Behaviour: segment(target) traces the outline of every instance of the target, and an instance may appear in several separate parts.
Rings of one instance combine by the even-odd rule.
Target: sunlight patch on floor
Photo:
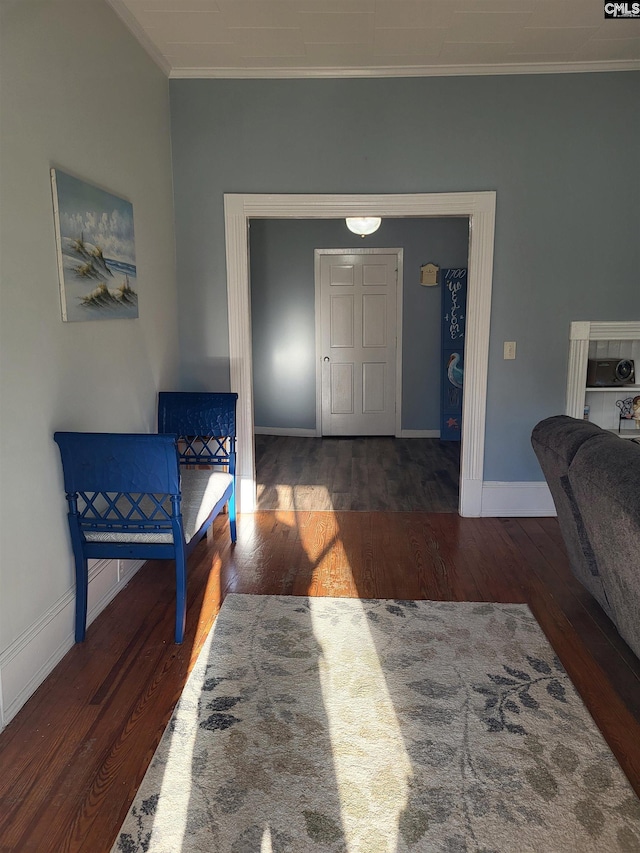
[[[216,616],[222,603],[222,596],[220,583],[222,562],[220,556],[216,555],[212,562],[203,596],[203,602],[208,601],[215,600],[216,603],[214,612]],[[200,653],[200,648],[197,642],[194,642],[191,649],[191,655],[188,670],[190,673]],[[196,639],[204,626],[202,618],[202,610],[198,617],[198,627],[196,633]],[[188,618],[195,618],[195,613],[188,614]],[[210,613],[210,607],[202,608]]]
[[[320,631],[322,613],[312,592],[323,572],[329,571],[336,560],[348,570],[349,560],[335,516],[328,516],[323,534],[320,538],[305,526],[303,514],[282,510],[282,521],[298,536],[307,561],[306,576],[309,580],[308,597],[312,628],[321,650],[316,664],[331,745],[331,758],[340,810],[340,822],[345,841],[344,853],[396,853],[399,840],[399,821],[407,806],[412,770],[381,662],[362,607],[347,631]],[[179,853],[185,843],[192,793],[195,744],[199,729],[185,721],[198,716],[198,705],[192,701],[181,708],[185,699],[184,694],[177,708],[183,711],[176,724],[180,727],[172,737],[149,845],[156,841]],[[276,843],[266,820],[261,828],[259,853],[272,853]],[[212,578],[220,573],[212,571],[204,596],[220,596],[220,588]],[[200,653],[208,659],[215,632],[211,630]],[[201,692],[206,669],[195,686],[197,694]],[[343,594],[358,596],[356,584]]]
[[[264,830],[263,835],[261,842],[260,853],[273,853],[272,840],[270,828],[267,824]]]
[[[333,511],[334,507],[330,492],[326,486],[315,484],[298,484],[294,485],[280,484],[269,486],[258,484],[257,489],[257,510],[266,505],[270,510],[274,508],[285,511],[306,511],[312,505],[314,511]]]
[[[182,850],[189,812],[192,778],[194,746],[199,732],[198,725],[184,727],[189,737],[172,737],[167,763],[163,775],[153,827],[149,841],[149,849],[154,841],[154,831],[158,826],[161,836],[161,842],[166,848],[178,853]],[[208,660],[210,647],[214,634],[212,630],[203,646],[203,653]],[[202,689],[206,670],[202,669],[202,676],[197,684],[198,692]],[[197,719],[199,709],[196,707],[192,709],[192,716]],[[183,703],[181,698],[177,708]]]
[[[314,608],[315,599],[309,598],[312,623],[323,653],[318,662],[321,685],[332,745],[333,761],[342,814],[342,820],[349,853],[393,853],[397,850],[399,818],[407,805],[411,765],[377,651],[364,614],[354,624],[347,640],[335,639],[324,630],[324,639],[320,639],[318,612]],[[363,820],[368,827],[368,838],[354,841],[355,826],[362,826]]]

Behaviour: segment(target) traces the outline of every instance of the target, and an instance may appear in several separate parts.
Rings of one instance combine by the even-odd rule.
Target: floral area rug
[[[640,851],[640,803],[526,605],[228,595],[113,848],[114,853],[340,853],[402,853],[406,851],[554,853]]]

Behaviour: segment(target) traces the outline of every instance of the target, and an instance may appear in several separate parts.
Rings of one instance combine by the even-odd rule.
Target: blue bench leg
[[[76,553],[74,556],[75,562],[76,584],[75,632],[75,641],[80,642],[84,641],[86,633],[87,609],[88,587],[88,562],[82,555]]]
[[[184,550],[177,548],[176,559],[176,611],[175,634],[175,641],[178,645],[183,642],[186,623],[186,592],[187,588],[186,565],[186,560]]]
[[[230,528],[231,541],[235,543],[237,539],[236,520],[236,510],[235,489],[229,498],[228,505]]]

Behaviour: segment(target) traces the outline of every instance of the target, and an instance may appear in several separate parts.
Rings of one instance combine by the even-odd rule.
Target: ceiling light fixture
[[[354,233],[364,237],[373,233],[380,227],[381,221],[380,217],[370,217],[347,217],[345,221],[348,229]]]

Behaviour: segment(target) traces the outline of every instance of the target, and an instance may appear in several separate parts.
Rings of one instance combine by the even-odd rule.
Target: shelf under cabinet
[[[630,419],[622,419],[622,428],[619,432],[619,407],[617,403],[621,400],[631,399],[640,393],[640,386],[627,386],[585,387],[584,403],[589,410],[589,420],[604,429],[623,438],[640,438],[640,430],[635,428],[635,421]]]
[[[618,386],[586,386],[585,391],[586,393],[615,392],[627,393],[626,396],[631,396],[640,393],[640,385],[620,385]]]

